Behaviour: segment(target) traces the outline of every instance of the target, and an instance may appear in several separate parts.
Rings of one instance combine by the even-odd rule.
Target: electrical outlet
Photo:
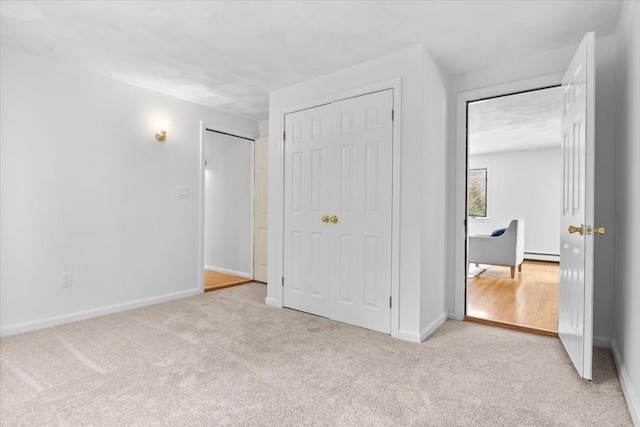
[[[177,190],[177,195],[176,193],[177,198],[188,199],[189,195],[189,188],[187,187],[178,187]]]
[[[62,274],[62,288],[71,288],[73,285],[73,273],[69,272],[67,272]]]

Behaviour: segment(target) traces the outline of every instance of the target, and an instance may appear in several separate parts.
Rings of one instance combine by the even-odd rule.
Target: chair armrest
[[[515,265],[516,261],[516,247],[514,239],[498,237],[469,236],[469,257],[468,261],[472,263],[478,263],[500,265]]]

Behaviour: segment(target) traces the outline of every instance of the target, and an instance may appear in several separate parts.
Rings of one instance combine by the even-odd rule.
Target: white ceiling
[[[2,45],[63,61],[108,77],[259,121],[267,117],[269,92],[386,54],[416,43],[424,43],[447,72],[453,75],[483,67],[491,63],[579,43],[585,32],[596,31],[601,37],[614,31],[621,3],[617,1],[445,1],[410,2],[393,1],[329,2],[304,1],[290,2],[253,2],[129,1],[108,2],[4,1],[0,2],[1,25],[0,36]]]
[[[468,155],[486,154],[495,152],[513,151],[560,146],[561,124],[561,112],[563,96],[563,90],[561,87],[539,90],[474,102],[468,105]]]

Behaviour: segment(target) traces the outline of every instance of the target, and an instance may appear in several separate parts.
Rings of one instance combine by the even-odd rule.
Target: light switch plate
[[[62,274],[61,283],[62,281],[62,288],[69,288],[73,287],[73,273],[71,272],[66,272]]]
[[[188,199],[189,195],[189,188],[187,187],[178,187],[177,190],[177,198],[186,199]]]

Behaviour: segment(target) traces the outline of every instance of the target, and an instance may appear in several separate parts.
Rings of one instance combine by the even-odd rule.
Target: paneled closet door
[[[331,183],[333,176],[332,141],[330,137],[330,120],[331,104],[285,115],[285,135],[284,226],[284,306],[322,316],[329,317],[329,307],[330,235],[333,231],[327,219],[332,204]]]
[[[386,90],[286,115],[284,206],[285,213],[284,232],[284,306],[386,333],[390,332],[392,197],[392,120],[393,90]]]
[[[337,179],[336,188],[332,191],[337,197],[331,214],[336,216],[331,242],[330,317],[339,321],[390,334],[390,325],[392,206],[392,120],[393,90],[388,90],[349,99],[332,104],[332,133],[331,143],[337,155],[330,171]]]

